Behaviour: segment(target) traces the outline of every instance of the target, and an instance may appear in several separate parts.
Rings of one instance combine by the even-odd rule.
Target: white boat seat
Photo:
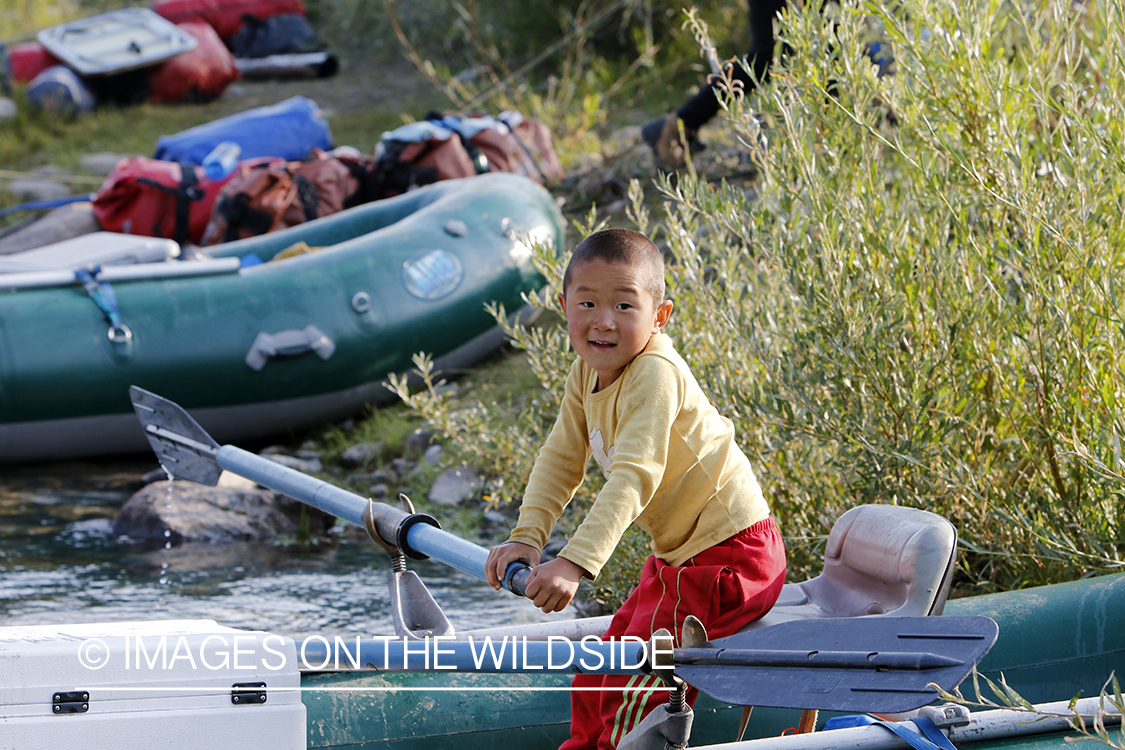
[[[5,256],[0,259],[0,273],[11,273],[78,269],[96,265],[104,266],[159,262],[176,259],[180,254],[180,246],[174,240],[109,232],[95,232],[34,249]]]
[[[837,520],[828,536],[823,573],[807,581],[785,585],[776,604],[767,615],[743,629],[754,629],[798,619],[867,616],[924,616],[941,614],[949,591],[957,544],[957,531],[949,521],[933,513],[908,507],[885,505],[864,505],[850,509]]]

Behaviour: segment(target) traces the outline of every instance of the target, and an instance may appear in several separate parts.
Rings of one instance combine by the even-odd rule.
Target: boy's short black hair
[[[582,263],[597,259],[610,263],[621,263],[644,268],[647,285],[657,304],[665,299],[664,260],[659,248],[645,234],[621,227],[612,227],[595,232],[587,236],[574,250],[568,263],[563,280],[563,290],[564,296],[570,284],[573,268]]]

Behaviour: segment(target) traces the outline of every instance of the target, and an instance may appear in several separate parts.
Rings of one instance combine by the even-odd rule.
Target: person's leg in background
[[[719,83],[715,76],[710,76],[705,86],[675,112],[650,121],[642,129],[642,137],[660,159],[677,167],[684,162],[683,146],[680,142],[678,121],[682,121],[689,148],[695,143],[699,129],[713,118],[719,110]],[[757,81],[765,80],[772,62],[775,44],[774,21],[786,4],[786,0],[748,0],[751,42],[745,60],[754,73],[750,75],[740,62],[731,61],[726,64],[734,81],[740,83],[743,93],[752,91]]]

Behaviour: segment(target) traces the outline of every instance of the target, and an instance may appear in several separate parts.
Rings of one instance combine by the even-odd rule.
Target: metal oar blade
[[[148,439],[163,468],[173,477],[211,486],[216,484],[222,471],[215,458],[219,446],[181,407],[171,401],[133,385],[130,389],[130,397],[136,413]]]
[[[858,618],[814,619],[788,622],[675,651],[675,674],[716,700],[731,704],[860,712],[894,713],[911,710],[930,703],[939,696],[932,683],[947,691],[959,684],[992,646],[999,632],[996,623],[987,617],[866,617]]]

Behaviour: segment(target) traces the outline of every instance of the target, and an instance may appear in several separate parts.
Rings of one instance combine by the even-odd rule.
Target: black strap
[[[193,166],[181,164],[181,180],[177,186],[167,186],[151,178],[143,177],[136,178],[137,183],[157,188],[175,200],[174,212],[173,239],[182,245],[189,240],[190,203],[204,197],[205,193],[198,185],[197,175]],[[152,230],[155,237],[163,237],[161,226],[163,216],[166,210],[166,206],[155,219]]]
[[[195,168],[189,165],[181,165],[182,176],[179,188],[175,193],[176,199],[174,229],[174,240],[181,245],[187,243],[189,236],[190,205],[192,201],[203,197],[203,191],[196,187],[198,181]]]
[[[349,207],[376,200],[382,197],[376,168],[369,169],[365,167],[363,163],[346,159],[340,159],[340,163],[344,165],[358,184],[357,190],[345,199],[344,206]]]
[[[409,143],[393,140],[386,143],[386,149],[376,164],[374,178],[381,195],[406,193],[413,188],[437,182],[437,169],[432,167],[416,167],[402,160],[402,153]]]
[[[311,222],[318,218],[319,195],[314,185],[309,180],[299,173],[293,173],[292,177],[297,187],[297,193],[298,199],[304,212],[306,221]]]
[[[467,138],[458,130],[454,130],[478,174],[493,171],[487,157],[480,153],[480,149]]]
[[[250,196],[245,193],[239,193],[233,196],[222,195],[218,200],[215,209],[216,214],[224,219],[227,225],[223,235],[223,243],[238,239],[240,230],[244,230],[251,235],[265,234],[273,224],[274,218],[267,213],[249,206]]]

